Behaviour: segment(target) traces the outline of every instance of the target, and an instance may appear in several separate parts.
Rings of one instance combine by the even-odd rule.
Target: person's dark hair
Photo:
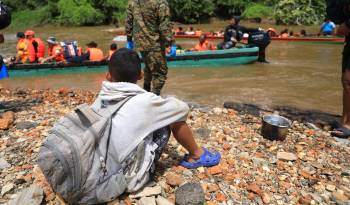
[[[286,29],[282,30],[280,34],[281,34],[281,35],[286,33],[287,35],[289,31],[286,27]]]
[[[233,16],[232,19],[234,19],[236,24],[237,24],[241,21],[241,17],[239,16]]]
[[[116,43],[112,43],[110,46],[110,50],[117,50],[117,48],[118,48]]]
[[[179,32],[180,31],[183,31],[183,28],[182,27],[178,27]]]
[[[98,46],[98,44],[96,42],[92,41],[86,45],[90,48],[97,48]]]
[[[16,37],[21,39],[25,38],[25,36],[24,32],[17,32]]]
[[[307,36],[307,33],[305,29],[302,29],[300,32],[301,35],[303,36]]]
[[[141,60],[136,52],[132,50],[125,48],[121,48],[112,55],[110,60],[109,63],[109,72],[113,80],[117,82],[123,82],[136,83],[140,75],[141,71]]]

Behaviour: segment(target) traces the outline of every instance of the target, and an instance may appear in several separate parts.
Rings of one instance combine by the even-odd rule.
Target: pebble
[[[335,191],[336,190],[336,186],[331,184],[327,184],[326,186],[326,190],[330,191],[331,192]]]
[[[0,170],[6,169],[10,167],[12,166],[5,160],[6,159],[0,158],[0,159]]]
[[[348,201],[350,202],[348,197],[343,194],[345,193],[340,193],[338,190],[337,192],[333,192],[332,195],[335,200],[335,201],[342,202],[348,202]]]
[[[157,204],[158,205],[172,205],[174,204],[165,198],[160,196],[158,196],[156,200]]]
[[[141,205],[157,205],[156,202],[155,197],[142,197],[139,202],[140,202]]]
[[[161,194],[162,193],[162,189],[161,186],[156,186],[154,187],[146,187],[135,194],[131,195],[130,194],[130,198],[135,199],[145,197],[156,196]]]
[[[188,183],[178,188],[175,193],[175,201],[177,205],[203,205],[203,204],[205,201],[204,191],[199,183]]]
[[[21,204],[30,205],[39,205],[42,203],[44,196],[43,189],[36,185],[32,185],[32,186],[24,190],[14,199],[10,201],[8,205],[23,205]]]
[[[6,185],[2,187],[1,194],[1,196],[3,196],[12,191],[15,187],[16,186],[12,183],[8,183],[10,184],[6,184]]]
[[[296,161],[298,158],[295,154],[287,152],[278,152],[277,155],[277,159],[288,161]]]
[[[183,183],[183,179],[179,176],[175,174],[168,174],[166,177],[166,181],[168,185],[169,183],[169,185],[174,187],[177,186],[181,185]]]

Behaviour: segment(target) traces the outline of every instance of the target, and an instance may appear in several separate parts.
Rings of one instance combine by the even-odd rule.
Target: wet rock
[[[14,189],[15,185],[12,183],[8,183],[10,184],[6,184],[6,185],[2,187],[1,194],[1,196],[3,196],[10,192]]]
[[[132,199],[135,199],[145,197],[156,196],[161,194],[162,193],[162,189],[161,186],[157,186],[153,187],[146,187],[135,194],[134,195],[130,195],[131,200]]]
[[[182,184],[183,183],[183,179],[179,176],[174,174],[168,174],[166,177],[166,181],[168,185],[169,183],[169,185],[175,187],[173,186],[178,186]]]
[[[29,130],[29,129],[37,127],[38,124],[34,122],[25,121],[21,121],[23,122],[20,122],[16,124],[16,128],[20,130],[25,130],[25,129]]]
[[[36,185],[32,185],[32,186],[22,191],[16,198],[11,201],[10,201],[8,205],[24,205],[22,204],[31,205],[39,205],[42,203],[44,196],[43,189],[42,189]]]
[[[145,197],[141,198],[139,202],[140,202],[140,205],[157,205],[156,202],[155,197]]]
[[[188,183],[178,188],[175,193],[175,200],[177,205],[203,205],[203,204],[205,201],[205,197],[204,192],[201,185],[198,183]]]
[[[296,161],[298,158],[295,154],[287,152],[278,152],[277,155],[277,159],[287,161]]]
[[[157,204],[158,205],[174,205],[174,204],[165,198],[160,196],[158,196],[156,200]]]
[[[0,172],[3,168],[4,169],[11,167],[11,166],[5,159],[1,158],[0,159]]]

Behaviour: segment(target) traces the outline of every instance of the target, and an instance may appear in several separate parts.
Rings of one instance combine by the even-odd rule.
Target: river
[[[342,93],[340,81],[341,71],[341,57],[342,45],[336,44],[287,42],[273,42],[266,51],[270,64],[256,64],[226,67],[204,68],[182,68],[170,69],[167,83],[164,89],[164,95],[174,95],[185,100],[213,106],[221,106],[226,101],[231,101],[270,106],[288,106],[308,110],[315,110],[335,114],[341,114],[341,101]],[[104,73],[83,73],[72,75],[52,75],[41,77],[12,78],[0,81],[0,87],[12,89],[19,87],[38,89],[51,88],[55,89],[63,87],[98,91],[101,83],[104,79]],[[38,36],[44,39],[53,35],[60,39],[77,39],[83,45],[92,40],[97,41],[106,52],[113,36],[104,31],[110,26],[103,26],[99,27],[86,27],[74,28],[50,27],[34,28]],[[0,54],[7,56],[15,51],[15,30],[9,29],[4,32],[6,40],[5,44],[0,45]],[[197,42],[189,41],[179,41],[178,43],[185,47],[192,47]]]

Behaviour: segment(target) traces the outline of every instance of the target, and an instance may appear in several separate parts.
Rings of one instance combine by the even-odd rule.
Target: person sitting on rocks
[[[189,152],[180,163],[181,166],[190,169],[195,169],[202,166],[208,167],[217,165],[221,159],[220,153],[213,153],[204,148],[198,146],[189,127],[186,122],[187,117],[189,112],[189,108],[187,104],[173,97],[165,98],[158,96],[139,87],[136,83],[143,78],[143,73],[141,67],[141,61],[138,55],[135,51],[123,48],[114,53],[111,58],[109,64],[109,71],[106,76],[107,80],[102,83],[102,89],[98,96],[97,101],[101,101],[106,106],[111,103],[117,103],[124,100],[129,97],[133,96],[122,108],[117,115],[112,118],[111,139],[110,145],[123,157],[121,161],[127,161],[137,146],[143,141],[146,146],[141,168],[136,171],[126,171],[125,175],[128,179],[128,192],[136,191],[144,185],[148,180],[150,175],[154,170],[154,164],[160,157],[162,151],[168,142],[171,130],[177,142],[185,148]],[[135,167],[135,161],[130,160],[128,167]]]

